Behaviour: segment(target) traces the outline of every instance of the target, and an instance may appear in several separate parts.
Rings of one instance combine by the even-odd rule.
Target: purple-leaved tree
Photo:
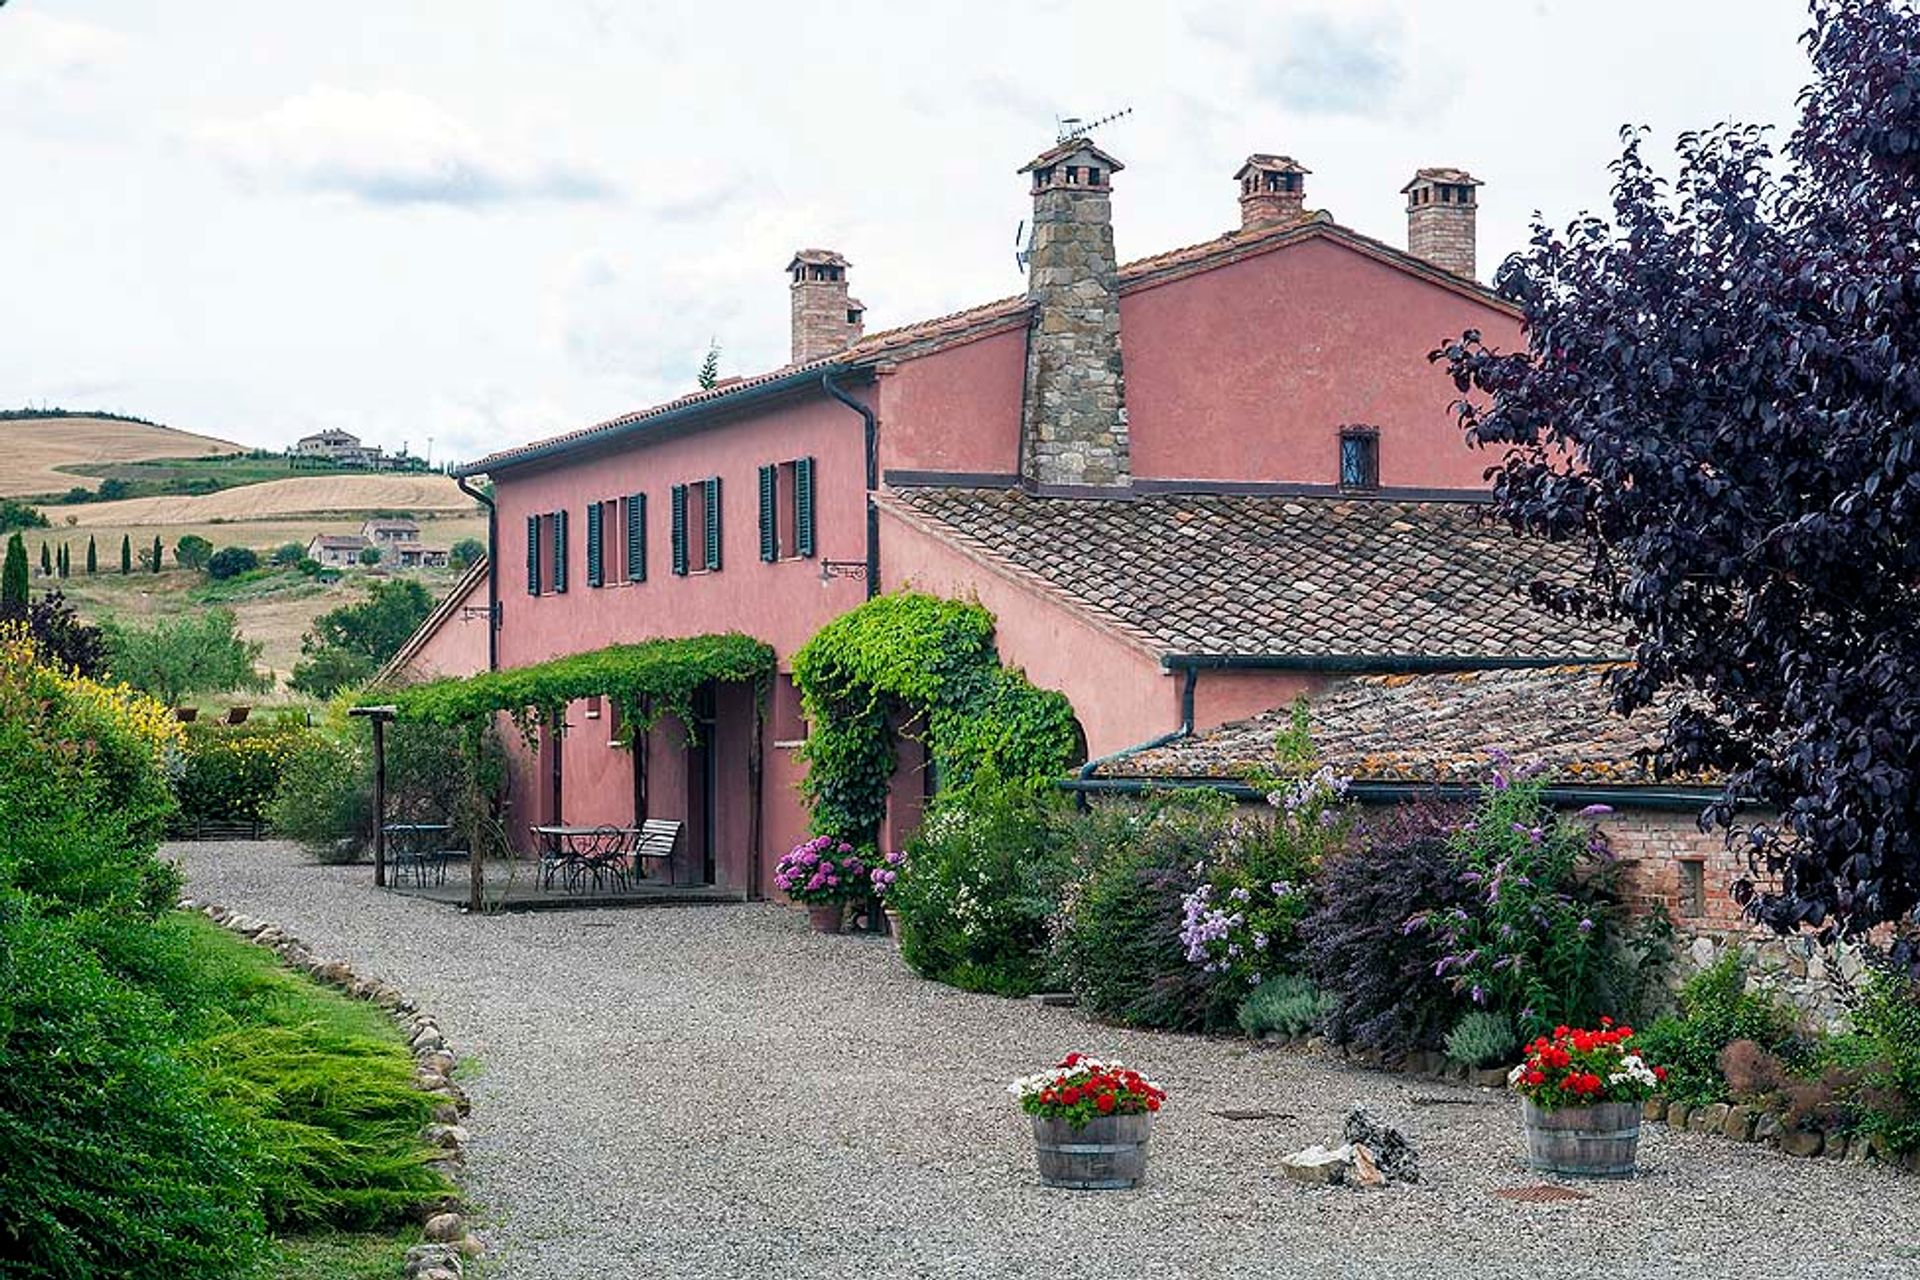
[[[1610,616],[1626,624],[1637,662],[1612,677],[1617,710],[1672,703],[1660,769],[1722,774],[1726,793],[1705,815],[1746,848],[1748,874],[1733,888],[1758,919],[1783,932],[1812,928],[1833,939],[1895,925],[1899,956],[1920,965],[1920,507],[1920,13],[1913,0],[1820,0],[1806,39],[1815,73],[1781,164],[1760,128],[1726,125],[1680,137],[1678,175],[1669,182],[1650,170],[1633,130],[1614,169],[1613,219],[1582,217],[1560,231],[1537,225],[1529,247],[1502,265],[1495,286],[1525,311],[1526,351],[1498,353],[1471,332],[1435,351],[1463,394],[1457,413],[1472,443],[1506,450],[1490,472],[1498,515],[1523,535],[1586,543],[1593,573],[1577,588],[1534,584],[1535,599],[1571,620]]]

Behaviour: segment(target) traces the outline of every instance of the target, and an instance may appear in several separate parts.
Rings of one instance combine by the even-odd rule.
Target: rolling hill
[[[194,457],[245,452],[244,447],[231,442],[168,427],[118,420],[82,416],[0,421],[0,497],[58,493],[88,481],[59,467],[168,458]]]

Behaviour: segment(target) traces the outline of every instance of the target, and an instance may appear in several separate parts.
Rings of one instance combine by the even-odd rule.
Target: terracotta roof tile
[[[1639,785],[1654,781],[1636,756],[1659,745],[1664,716],[1649,708],[1625,719],[1613,713],[1604,681],[1605,665],[1355,678],[1333,685],[1309,704],[1310,733],[1316,751],[1335,771],[1362,781],[1469,784],[1485,782],[1495,751],[1504,751],[1518,765],[1542,767],[1551,779],[1562,784]],[[1238,779],[1275,771],[1277,735],[1291,727],[1291,709],[1281,708],[1103,766],[1099,776]]]
[[[883,495],[883,506],[910,516],[933,535],[1031,576],[1165,653],[1612,658],[1625,651],[1615,636],[1598,630],[1575,630],[1534,607],[1520,588],[1543,572],[1569,577],[1576,567],[1569,551],[1516,540],[1508,531],[1485,523],[1481,504],[1308,497],[1260,497],[1159,494],[1128,500],[1079,500],[1037,497],[1018,489],[913,488]]]

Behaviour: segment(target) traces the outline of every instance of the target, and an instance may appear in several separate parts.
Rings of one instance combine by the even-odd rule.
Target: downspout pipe
[[[1084,807],[1088,793],[1105,789],[1094,778],[1094,774],[1104,766],[1165,745],[1192,735],[1195,721],[1195,694],[1199,672],[1198,668],[1187,668],[1184,673],[1181,701],[1181,722],[1176,728],[1146,741],[1087,761],[1079,770],[1075,779],[1061,782],[1061,786],[1079,793],[1079,802]]]
[[[455,475],[456,485],[460,490],[488,508],[488,538],[487,543],[488,565],[488,658],[490,671],[499,670],[499,638],[500,607],[497,578],[499,562],[497,551],[498,519],[497,507],[492,496],[470,485],[467,475]]]
[[[834,370],[830,368],[821,375],[820,386],[830,397],[858,413],[863,420],[866,505],[866,542],[865,565],[866,596],[871,601],[879,592],[878,515],[874,495],[878,487],[877,416],[869,406],[851,396],[834,381]]]

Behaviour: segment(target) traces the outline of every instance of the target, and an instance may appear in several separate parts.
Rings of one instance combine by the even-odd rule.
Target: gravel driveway
[[[811,936],[798,914],[763,905],[526,914],[485,919],[372,889],[370,869],[317,867],[285,844],[175,844],[196,896],[283,924],[322,953],[399,985],[435,1013],[462,1058],[475,1058],[468,1181],[494,1252],[486,1274],[512,1280],[624,1277],[963,1277],[1474,1276],[1913,1276],[1920,1273],[1920,1178],[1648,1127],[1638,1180],[1587,1185],[1591,1200],[1524,1205],[1492,1197],[1492,1189],[1538,1183],[1519,1160],[1518,1115],[1502,1094],[1422,1083],[1245,1042],[1117,1031],[1065,1011],[961,993],[913,978],[884,940]],[[1132,1193],[1063,1193],[1037,1184],[1029,1133],[1003,1085],[1074,1048],[1117,1055],[1161,1080],[1173,1097],[1156,1124],[1149,1185]],[[1421,1148],[1426,1181],[1375,1192],[1300,1188],[1277,1172],[1277,1157],[1314,1141],[1334,1141],[1351,1100],[1402,1126]],[[1265,1109],[1287,1118],[1228,1122],[1210,1112]]]

